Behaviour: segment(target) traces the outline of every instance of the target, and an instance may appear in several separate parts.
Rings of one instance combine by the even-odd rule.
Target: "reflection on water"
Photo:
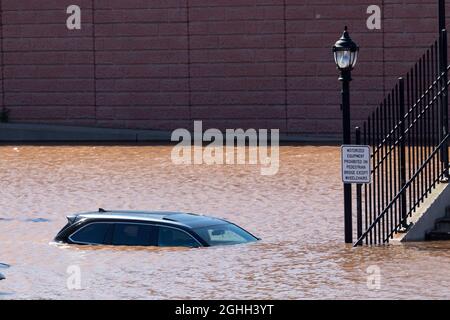
[[[170,146],[92,146],[74,147],[0,146],[1,207],[0,216],[0,261],[11,264],[10,268],[2,270],[8,280],[0,282],[0,299],[32,298],[135,299],[189,298],[203,299],[226,298],[258,299],[373,298],[450,298],[450,243],[437,243],[394,245],[383,247],[354,249],[343,244],[343,225],[339,155],[338,147],[280,147],[280,172],[274,176],[261,176],[259,166],[173,166],[170,160]],[[99,207],[114,209],[183,211],[209,214],[234,221],[264,240],[248,245],[194,249],[129,248],[65,246],[51,244],[52,239],[65,223],[65,215],[75,212],[94,210]],[[67,290],[68,266],[80,266],[82,290]],[[367,286],[367,268],[374,265],[381,269],[381,290],[370,290]]]

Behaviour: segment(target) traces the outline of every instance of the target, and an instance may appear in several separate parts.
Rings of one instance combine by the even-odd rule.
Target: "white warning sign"
[[[344,183],[353,184],[371,184],[371,150],[370,146],[356,145],[345,145],[341,147],[342,167],[342,179]]]

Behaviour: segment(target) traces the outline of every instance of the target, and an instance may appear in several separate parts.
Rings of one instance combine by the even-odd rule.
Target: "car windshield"
[[[230,223],[228,224],[223,224],[204,227],[194,229],[201,238],[205,241],[211,246],[225,245],[229,245],[245,243],[257,241],[258,239],[246,231],[235,225]]]

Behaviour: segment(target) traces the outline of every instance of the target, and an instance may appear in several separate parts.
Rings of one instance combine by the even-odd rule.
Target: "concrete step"
[[[428,233],[427,234],[426,240],[429,241],[441,241],[450,240],[450,232],[438,231],[432,231]]]
[[[426,240],[435,241],[450,240],[450,206],[447,206],[445,212],[445,216],[442,218],[437,219],[435,222],[435,227],[433,231],[428,232],[426,236]]]
[[[437,231],[450,232],[450,218],[446,217],[439,219],[436,220],[435,227],[435,231]]]

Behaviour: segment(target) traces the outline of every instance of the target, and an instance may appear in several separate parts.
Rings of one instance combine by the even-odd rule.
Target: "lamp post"
[[[342,37],[337,41],[333,47],[334,59],[340,74],[339,81],[342,81],[342,103],[341,107],[343,119],[343,144],[347,145],[351,144],[351,128],[350,105],[350,90],[351,72],[356,64],[358,56],[359,48],[351,39],[347,30],[347,27],[345,27]],[[344,184],[344,214],[345,236],[345,243],[352,243],[352,191],[351,184]]]

